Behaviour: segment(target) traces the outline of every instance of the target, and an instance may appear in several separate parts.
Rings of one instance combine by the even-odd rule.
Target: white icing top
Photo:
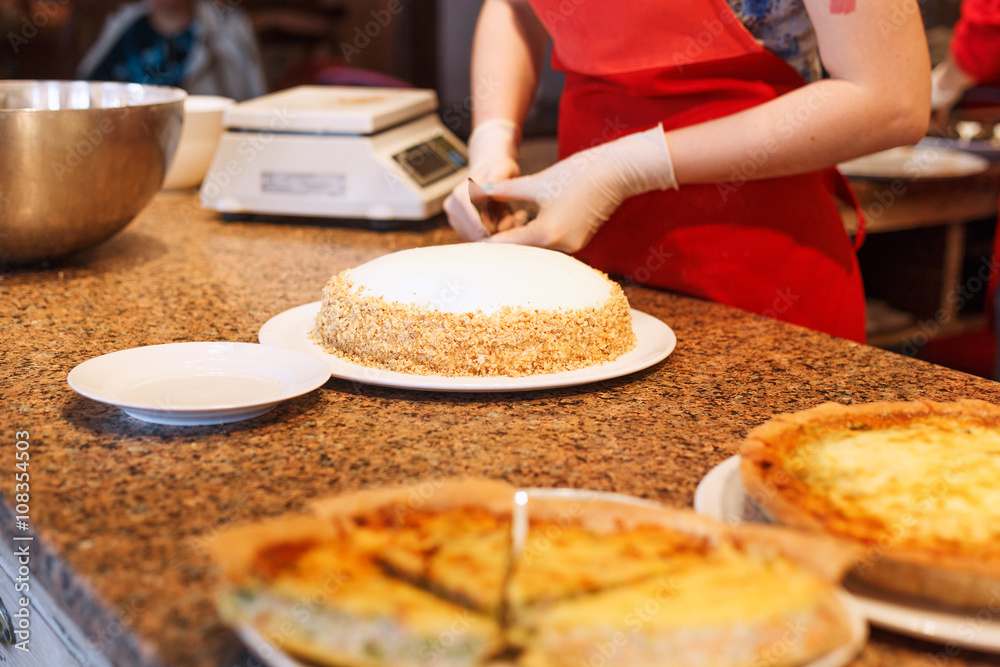
[[[520,245],[483,243],[461,243],[400,251],[377,258],[348,271],[348,275],[364,295],[379,296],[388,301],[427,307],[450,313],[482,312],[489,314],[504,306],[521,307],[543,310],[574,309],[600,306],[610,297],[612,286],[604,276],[585,264],[561,252]]]

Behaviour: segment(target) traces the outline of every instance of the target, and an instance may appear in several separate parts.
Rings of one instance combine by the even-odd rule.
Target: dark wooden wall
[[[387,74],[421,87],[436,88],[437,32],[436,2],[432,0],[218,0],[247,12],[253,20],[264,57],[266,74],[272,89],[312,60],[342,61],[346,53],[351,66]],[[96,38],[107,15],[121,4],[123,0],[0,0],[0,78],[43,79],[72,79],[78,63]]]

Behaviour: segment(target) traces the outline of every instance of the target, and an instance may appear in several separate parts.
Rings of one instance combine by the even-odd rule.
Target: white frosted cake
[[[561,252],[508,244],[464,243],[407,250],[386,255],[334,276],[325,286],[314,338],[329,351],[363,365],[413,374],[455,376],[521,376],[566,371],[609,362],[636,346],[629,306],[621,287],[604,274]]]

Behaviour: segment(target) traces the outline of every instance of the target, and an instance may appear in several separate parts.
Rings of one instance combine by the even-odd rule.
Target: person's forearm
[[[471,87],[473,99],[473,127],[491,119],[506,119],[522,125],[534,97],[548,36],[528,3],[522,0],[486,0],[481,11],[474,38],[471,68]]]
[[[819,42],[820,54],[830,77],[807,85],[755,107],[718,120],[669,132],[667,138],[679,184],[767,179],[821,169],[849,159],[895,146],[915,143],[925,134],[930,115],[930,63],[918,6],[915,0],[868,0],[856,4],[849,12],[834,11],[828,0],[805,0]]]
[[[724,118],[668,132],[667,137],[679,184],[754,180],[777,177],[821,169],[851,158],[900,145],[915,143],[926,132],[927,108],[923,89],[914,90],[912,102],[905,98],[888,99],[885,93],[865,88],[849,81],[828,79],[808,85],[761,105]]]

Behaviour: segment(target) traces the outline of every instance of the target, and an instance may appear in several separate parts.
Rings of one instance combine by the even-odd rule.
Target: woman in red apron
[[[531,244],[571,252],[601,270],[641,283],[706,298],[858,341],[864,341],[864,298],[857,264],[832,195],[850,196],[849,189],[831,164],[919,139],[925,133],[929,107],[928,56],[918,8],[915,0],[806,0],[829,78],[809,84],[784,61],[760,46],[724,0],[638,0],[626,3],[587,0],[485,0],[473,51],[474,132],[470,139],[470,174],[498,199],[538,201],[541,213],[529,225],[495,234],[489,241]],[[521,124],[530,106],[547,37],[553,39],[553,64],[567,74],[560,108],[559,163],[538,174],[519,178],[515,160]],[[484,235],[461,187],[445,206],[453,227],[470,240]]]

